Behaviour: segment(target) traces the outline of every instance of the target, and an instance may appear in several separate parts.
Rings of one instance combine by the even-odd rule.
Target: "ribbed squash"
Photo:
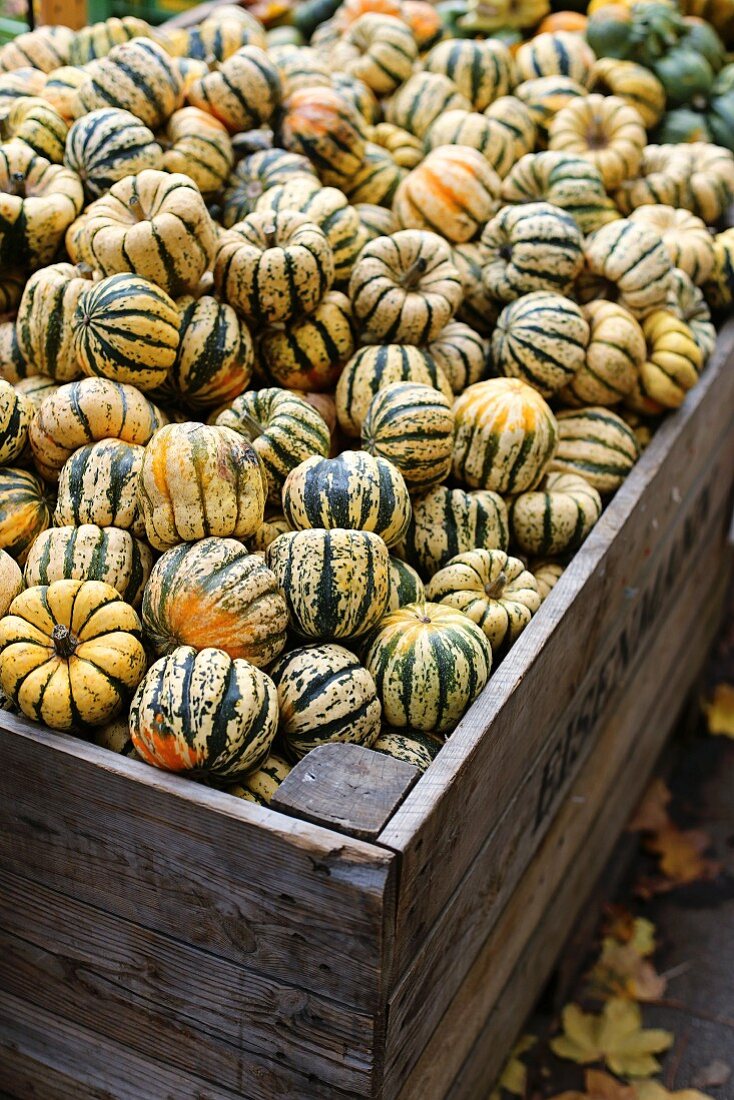
[[[580,308],[572,299],[545,291],[535,291],[507,305],[500,315],[492,341],[492,358],[495,369],[506,376],[517,378],[531,384],[542,396],[549,397],[569,384],[584,364],[590,336],[589,326]]]
[[[610,191],[619,187],[623,181],[634,178],[639,170],[646,141],[646,134],[643,122],[637,110],[618,97],[593,94],[569,103],[555,116],[549,127],[549,149],[582,156],[598,168],[605,186]]]
[[[582,313],[590,328],[590,336],[583,364],[559,395],[565,403],[576,405],[592,404],[601,405],[614,405],[632,391],[646,355],[645,339],[640,325],[626,308],[616,303],[603,300],[593,300],[582,307]]]
[[[443,741],[439,735],[423,734],[416,730],[411,730],[406,734],[385,727],[378,738],[372,746],[373,750],[409,764],[422,773],[426,771],[441,749]]]
[[[717,234],[713,242],[714,261],[711,273],[704,286],[704,291],[707,299],[713,309],[725,309],[731,306],[734,301],[734,232],[730,229]]]
[[[37,469],[47,481],[57,482],[62,466],[76,449],[88,443],[103,439],[116,438],[127,442],[145,445],[165,420],[160,410],[134,387],[118,384],[105,379],[83,379],[62,386],[44,400],[29,429],[29,437]]]
[[[22,573],[18,565],[10,555],[4,550],[0,550],[0,617],[6,614],[12,601],[23,589],[24,585]]]
[[[413,516],[404,542],[398,549],[399,554],[417,569],[422,577],[428,578],[458,554],[478,548],[507,550],[509,536],[507,509],[502,497],[493,492],[483,490],[471,492],[439,486],[416,498],[413,503]]]
[[[28,588],[13,600],[8,613],[0,622],[0,686],[26,716],[57,730],[78,730],[107,723],[118,713],[143,676],[146,664],[145,654],[140,639],[140,622],[135,612],[110,585],[97,581],[61,580],[51,584]]]
[[[332,86],[348,104],[354,108],[367,127],[374,126],[382,116],[381,106],[372,90],[361,80],[350,74],[343,72],[333,72],[331,79]]]
[[[426,589],[426,598],[432,602],[453,608],[464,613],[482,629],[490,644],[493,655],[509,647],[526,627],[542,602],[535,578],[519,559],[508,556],[504,551],[478,549],[456,556],[431,578]]]
[[[262,522],[265,503],[265,477],[257,452],[240,434],[228,428],[186,422],[166,426],[157,431],[146,448],[139,484],[139,501],[148,540],[155,549],[165,550],[182,542],[213,536],[233,536],[243,540],[254,534]]]
[[[551,76],[566,76],[587,87],[591,86],[596,57],[593,51],[581,35],[568,31],[541,33],[519,47],[514,58],[517,75],[516,82]]]
[[[92,285],[86,273],[71,264],[59,263],[44,268],[32,275],[26,284],[18,311],[16,330],[19,349],[26,363],[58,382],[71,382],[83,373],[75,344],[72,322],[80,298]]]
[[[647,204],[630,213],[630,221],[647,227],[657,233],[662,240],[674,267],[682,270],[699,286],[707,280],[713,268],[714,260],[713,240],[703,220],[688,211],[658,204]]]
[[[379,735],[381,726],[381,707],[373,678],[353,653],[339,645],[325,644],[294,649],[279,659],[269,671],[277,687],[279,710],[279,734],[289,756],[297,761],[319,745],[331,743],[355,743],[370,747]]]
[[[266,515],[261,525],[248,542],[251,553],[261,553],[264,557],[264,552],[270,544],[278,535],[289,532],[291,528],[281,513],[273,512]]]
[[[682,193],[679,205],[684,206],[709,224],[713,224],[721,218],[734,198],[734,152],[706,142],[693,142],[685,145],[668,147],[678,151],[687,171],[687,181]]]
[[[484,286],[482,275],[487,253],[479,241],[454,246],[451,251],[452,260],[459,272],[464,296],[456,315],[458,319],[469,325],[478,334],[489,336],[493,330],[499,313],[499,306],[489,295]]]
[[[297,391],[320,392],[333,389],[343,366],[355,351],[355,338],[350,300],[339,291],[329,291],[324,296],[314,312],[309,316],[294,321],[287,325],[266,329],[260,336],[259,351],[272,378],[281,386]]]
[[[455,394],[461,393],[468,386],[480,381],[486,372],[488,347],[487,341],[469,325],[461,321],[452,321],[428,344],[426,349],[434,361],[444,372]]]
[[[638,318],[643,318],[655,310],[665,307],[670,289],[672,266],[668,253],[659,235],[653,231],[628,219],[623,219],[606,225],[593,234],[586,243],[585,253],[588,270],[592,278],[590,298],[606,297],[616,300]]]
[[[41,482],[32,474],[25,470],[10,467],[0,468],[0,546],[22,566],[31,546],[40,533],[50,526],[51,516],[48,499]]]
[[[583,234],[591,233],[610,221],[618,219],[619,215],[613,202],[607,195],[598,169],[585,158],[548,150],[534,154],[527,154],[517,161],[503,182],[502,197],[504,201],[512,204],[547,202],[571,215]]]
[[[454,728],[468,707],[480,693],[488,680],[492,662],[490,645],[481,629],[462,612],[436,603],[417,603],[404,607],[385,616],[366,653],[365,665],[374,678],[384,717],[390,726],[400,729],[410,728],[427,732],[446,733]]]
[[[273,387],[244,393],[233,402],[231,407],[218,415],[216,424],[232,429],[251,441],[263,464],[267,481],[268,498],[272,504],[280,506],[282,486],[289,472],[312,455],[327,457],[330,451],[331,440],[328,426],[318,411],[304,398],[289,391]]]
[[[422,139],[437,118],[448,111],[458,109],[471,111],[471,103],[448,77],[440,73],[426,72],[419,72],[409,78],[386,103],[385,114],[386,121]]]
[[[654,73],[647,68],[632,61],[600,56],[593,67],[593,90],[602,94],[616,96],[637,110],[646,129],[650,129],[657,124],[665,111],[666,99],[665,89]]]
[[[384,458],[373,456],[367,453],[346,450],[333,459],[313,456],[290,472],[283,486],[282,495],[283,514],[293,531],[316,528],[333,529],[337,528],[373,532],[380,536],[389,548],[404,538],[411,515],[411,504],[406,484],[398,468]]]
[[[77,106],[76,95],[78,89],[86,79],[86,73],[84,69],[65,64],[51,71],[38,93],[44,99],[51,104],[66,121],[70,123],[74,119]]]
[[[241,781],[226,787],[227,793],[253,803],[265,806],[270,804],[272,798],[280,784],[291,771],[292,765],[277,753],[271,752],[261,766],[241,779]]]
[[[506,303],[534,291],[546,290],[567,294],[584,263],[582,235],[572,215],[546,202],[538,202],[515,206],[506,206],[487,224],[482,234],[481,243],[488,253],[483,273],[484,285],[492,297]]]
[[[0,49],[0,71],[10,71],[29,66],[47,73],[58,67],[67,64],[76,35],[67,26],[39,26],[31,31],[18,34]]]
[[[640,371],[641,386],[646,396],[664,408],[677,408],[683,402],[686,392],[695,385],[703,365],[703,355],[689,326],[668,310],[656,310],[645,318],[642,325],[647,343],[647,358]]]
[[[506,176],[511,168],[515,158],[515,144],[509,132],[497,121],[473,111],[454,110],[440,116],[431,126],[426,135],[425,144],[429,151],[441,146],[452,145],[472,148],[480,152],[501,179]]]
[[[453,457],[453,475],[469,486],[504,493],[515,493],[532,488],[541,480],[556,450],[557,426],[554,415],[537,390],[516,378],[488,380],[469,387],[454,403],[456,430]]]
[[[265,51],[256,45],[246,45],[233,54],[213,71],[193,82],[188,91],[188,100],[190,104],[210,114],[224,124],[231,133],[255,129],[268,123],[280,102],[282,92],[279,74],[277,69]]]
[[[18,344],[16,326],[13,320],[0,321],[0,377],[15,384],[20,380],[27,378],[30,371],[36,370],[34,366],[28,364],[21,352]]]
[[[125,16],[121,18],[113,17],[81,28],[76,34],[69,48],[69,63],[76,66],[81,66],[91,61],[108,55],[113,47],[133,39],[147,36],[151,29],[144,20],[131,16]]]
[[[407,172],[397,165],[387,150],[367,140],[365,146],[362,164],[344,185],[345,191],[351,202],[368,202],[391,207],[397,189]]]
[[[276,66],[280,80],[282,99],[285,100],[299,88],[310,86],[333,86],[331,71],[326,59],[321,57],[318,51],[307,46],[291,44],[282,44],[268,49],[269,58]]]
[[[559,76],[547,76],[524,81],[514,89],[514,96],[524,104],[529,113],[537,134],[536,145],[540,148],[545,148],[548,143],[550,125],[560,111],[569,104],[585,98],[588,90],[583,85],[569,77]]]
[[[137,38],[132,41],[113,46],[105,58],[90,62],[87,79],[78,89],[77,98],[81,109],[78,113],[89,112],[105,107],[116,107],[128,110],[153,130],[159,127],[181,106],[183,91],[182,80],[172,58],[158,45],[150,39]]]
[[[0,380],[0,466],[7,466],[20,457],[26,446],[28,438],[28,430],[34,411],[32,406],[21,393],[17,392],[12,384],[4,380]]]
[[[254,211],[258,199],[270,188],[296,178],[309,177],[316,180],[314,169],[307,157],[279,149],[269,149],[247,155],[237,164],[229,178],[222,200],[222,225],[230,227]]]
[[[51,378],[45,375],[33,375],[32,377],[21,379],[14,383],[16,390],[29,400],[34,413],[38,410],[43,400],[51,393],[56,391],[59,387]]]
[[[353,438],[358,437],[372,400],[376,393],[392,383],[407,382],[426,384],[441,392],[448,401],[452,400],[452,390],[446,377],[427,351],[410,345],[385,344],[367,346],[359,349],[343,370],[336,387],[336,409],[339,425],[346,435]]]
[[[255,45],[265,49],[267,40],[263,27],[252,14],[245,9],[227,5],[215,10],[197,25],[187,28],[187,39],[185,51],[189,56],[207,61],[221,62],[230,57],[245,45]]]
[[[352,24],[347,32],[329,53],[329,61],[334,69],[339,69],[361,80],[378,96],[389,95],[411,76],[418,51],[415,39],[409,28],[401,19],[371,12],[363,15]]]
[[[506,95],[498,98],[486,108],[484,114],[489,120],[497,122],[505,131],[513,143],[514,153],[513,160],[517,160],[521,157],[531,152],[535,146],[537,138],[536,125],[529,109],[524,102],[513,95]]]
[[[226,183],[234,162],[232,144],[225,126],[210,114],[195,107],[187,107],[175,112],[168,121],[166,132],[167,147],[162,159],[162,166],[169,172],[185,174],[194,180],[203,195],[208,196],[218,193]]]
[[[649,203],[670,205],[678,207],[682,205],[682,200],[688,190],[689,162],[682,146],[649,144],[643,151],[642,161],[634,178],[624,181],[613,197],[618,208],[625,216],[638,207]]]
[[[446,396],[431,386],[409,382],[395,382],[379,390],[372,399],[362,425],[362,446],[368,454],[387,460],[399,471],[411,492],[419,492],[430,488],[445,480],[451,468],[454,425],[451,403]]]
[[[234,399],[246,389],[251,379],[254,357],[253,343],[248,328],[232,307],[207,294],[198,298],[189,296],[178,299],[177,304],[180,318],[179,341],[175,359],[168,373],[166,388],[194,409],[204,409],[217,406]]]
[[[531,563],[531,570],[536,580],[541,598],[544,601],[548,596],[560,579],[564,571],[564,566],[558,562],[547,560],[542,560]]]
[[[714,352],[717,336],[715,327],[711,319],[711,314],[702,290],[694,285],[688,274],[675,267],[672,274],[671,291],[667,308],[688,324],[702,353],[704,364]]]
[[[497,209],[501,183],[498,175],[479,151],[462,145],[445,145],[432,150],[421,163],[408,174],[398,187],[393,204],[393,211],[398,222],[405,229],[430,230],[455,243],[466,242],[477,236],[485,222]]]
[[[238,540],[227,538],[205,538],[200,541],[184,543],[167,551],[154,566],[144,597],[142,615],[146,637],[157,656],[172,652],[177,646],[186,645],[199,650],[211,647],[222,649],[232,658],[243,658],[258,667],[265,667],[275,659],[285,646],[288,614],[284,598],[277,588],[274,575],[257,556],[250,554]]]
[[[278,120],[276,132],[281,145],[292,152],[305,155],[316,169],[324,183],[338,187],[349,179],[360,166],[364,152],[366,134],[364,121],[353,106],[333,88],[317,87],[300,88],[285,101]]]
[[[60,164],[64,159],[65,144],[68,132],[68,125],[56,109],[44,99],[36,97],[29,97],[15,100],[4,122],[4,136],[8,139],[20,140],[30,147],[34,153],[54,163]]]
[[[481,113],[493,101],[508,94],[516,82],[515,66],[509,49],[502,41],[489,38],[485,40],[449,39],[434,46],[421,62],[425,71],[442,74],[452,81],[460,93],[468,99],[473,110]]]
[[[508,511],[513,543],[524,553],[544,556],[565,554],[576,550],[585,539],[601,515],[602,505],[599,493],[582,477],[576,474],[554,472],[547,475],[541,490],[522,493],[514,498]]]
[[[378,624],[386,609],[389,591],[389,555],[383,539],[370,532],[336,529],[331,530],[314,529],[280,535],[266,550],[266,562],[275,574],[288,605],[293,629],[304,636],[327,641],[363,635]]]
[[[424,148],[422,140],[403,128],[387,122],[380,122],[369,131],[369,140],[387,150],[399,167],[411,169],[420,163],[424,155]]]
[[[82,209],[84,196],[80,179],[72,170],[39,157],[24,142],[13,141],[0,146],[0,265],[35,270],[51,262],[68,228]]]
[[[47,585],[62,580],[99,581],[111,586],[132,606],[139,606],[153,563],[153,555],[146,543],[136,538],[128,531],[111,526],[103,528],[92,524],[82,524],[78,526],[57,526],[43,531],[36,539],[30,549],[25,563],[24,574],[26,585]]]
[[[266,761],[277,730],[278,712],[275,686],[270,678],[247,661],[231,658],[218,648],[199,651],[183,645],[154,663],[135,693],[130,710],[130,734],[136,750],[144,761],[159,768],[174,772],[191,772],[226,780],[258,769]]]
[[[589,406],[578,411],[571,410],[560,412],[557,417],[558,427],[558,446],[550,468],[555,471],[580,474],[587,482],[601,493],[613,493],[622,483],[640,456],[640,450],[637,439],[633,431],[620,416],[602,407]]]
[[[82,181],[86,192],[92,198],[98,198],[127,175],[136,174],[146,169],[161,169],[163,165],[163,150],[148,127],[129,111],[119,108],[102,107],[82,116],[71,127],[66,144],[64,163],[78,174]]]
[[[79,447],[65,462],[59,477],[57,501],[53,519],[56,526],[92,524],[105,528],[115,527],[130,531],[136,536],[144,536],[145,528],[138,504],[137,488],[144,455],[144,446],[111,438]]]
[[[415,569],[398,557],[391,555],[389,565],[389,594],[386,612],[394,611],[407,604],[414,603],[425,599],[425,587],[419,575]]]

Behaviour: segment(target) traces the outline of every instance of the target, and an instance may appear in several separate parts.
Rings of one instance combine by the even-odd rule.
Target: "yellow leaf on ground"
[[[667,808],[672,796],[665,782],[659,778],[655,778],[651,783],[626,829],[631,832],[643,831],[655,832],[668,826],[670,822]]]
[[[704,707],[706,713],[708,730],[712,734],[722,735],[734,738],[734,685],[726,683],[716,684],[711,702]]]
[[[583,1064],[602,1061],[615,1073],[624,1076],[648,1077],[658,1071],[660,1067],[654,1055],[668,1049],[674,1040],[670,1033],[657,1029],[643,1029],[639,1005],[617,997],[606,1002],[600,1015],[585,1012],[573,1003],[565,1007],[562,1014],[564,1034],[551,1041],[551,1048],[556,1055]]]
[[[648,956],[653,954],[656,949],[656,929],[654,924],[646,918],[635,917],[624,907],[620,905],[609,905],[602,926],[604,934],[624,944],[629,944],[641,956]]]
[[[702,830],[681,830],[671,824],[659,830],[646,841],[646,847],[659,856],[661,873],[674,885],[684,885],[697,881],[705,881],[716,877],[721,869],[721,865],[713,860],[706,858],[704,854],[711,844],[711,838]]]
[[[713,1100],[712,1097],[695,1089],[686,1089],[674,1092],[670,1091],[657,1081],[651,1081],[636,1082],[634,1089],[636,1100]]]
[[[502,1089],[516,1096],[523,1096],[526,1089],[527,1071],[525,1065],[520,1061],[521,1056],[529,1051],[537,1041],[536,1037],[531,1035],[522,1035],[514,1046],[497,1082],[497,1086],[490,1095],[489,1100],[500,1100]]]
[[[640,955],[631,942],[624,944],[611,937],[604,937],[601,954],[588,976],[591,994],[598,997],[619,996],[641,1001],[655,1001],[663,996],[667,984],[666,979],[657,973],[651,962]]]
[[[552,1098],[552,1100],[638,1100],[634,1088],[601,1071],[595,1070],[587,1070],[585,1074],[585,1092],[567,1091]]]

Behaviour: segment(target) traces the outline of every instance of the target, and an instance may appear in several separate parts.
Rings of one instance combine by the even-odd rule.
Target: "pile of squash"
[[[418,0],[308,0],[291,24],[267,29],[243,8],[222,6],[192,29],[152,29],[137,19],[115,19],[78,31],[41,27],[0,49],[0,679],[4,707],[165,768],[220,784],[248,799],[266,803],[295,760],[327,741],[354,741],[426,767],[531,619],[639,457],[663,415],[681,405],[712,353],[716,336],[710,310],[727,311],[734,297],[734,231],[721,228],[734,194],[734,157],[726,117],[707,123],[707,140],[677,143],[682,84],[658,50],[666,34],[690,35],[684,51],[712,49],[723,80],[724,47],[713,28],[657,0],[577,15],[521,5],[515,26],[541,27],[518,42],[466,30],[471,12]]]

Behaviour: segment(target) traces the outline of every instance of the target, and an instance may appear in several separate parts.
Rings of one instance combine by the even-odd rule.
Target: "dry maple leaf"
[[[640,1001],[655,1001],[663,996],[667,983],[666,979],[657,973],[651,962],[640,955],[631,942],[624,944],[611,937],[604,937],[601,954],[588,976],[592,995],[604,998],[611,996],[618,996]]]
[[[585,1073],[585,1091],[583,1092],[573,1090],[564,1092],[552,1098],[552,1100],[638,1100],[634,1088],[601,1071],[588,1069]]]
[[[667,808],[671,800],[671,793],[663,780],[656,777],[651,783],[627,827],[628,832],[656,832],[670,825],[670,820]]]
[[[634,1091],[637,1100],[714,1100],[710,1096],[695,1089],[685,1089],[681,1091],[672,1092],[660,1083],[655,1081],[635,1082]]]
[[[628,944],[634,948],[638,955],[645,957],[653,954],[656,949],[656,929],[654,924],[646,918],[635,917],[622,905],[607,905],[606,910],[606,915],[602,925],[603,933],[623,944]]]
[[[713,695],[712,701],[704,706],[708,729],[711,734],[716,734],[734,738],[734,686],[726,683],[716,684]]]
[[[674,885],[683,885],[702,880],[709,880],[715,878],[721,870],[721,865],[713,860],[706,858],[704,854],[711,844],[711,838],[702,830],[681,830],[670,823],[666,828],[656,831],[654,835],[646,840],[646,847],[659,857],[660,872]]]
[[[582,1064],[604,1061],[613,1072],[622,1076],[649,1077],[661,1068],[654,1055],[668,1049],[674,1040],[669,1032],[658,1029],[643,1029],[641,1011],[636,1003],[615,997],[606,1003],[599,1015],[585,1012],[573,1003],[565,1007],[562,1014],[564,1034],[552,1040],[550,1046],[555,1054]]]
[[[490,1095],[489,1100],[501,1100],[501,1089],[517,1096],[523,1096],[526,1089],[527,1069],[520,1059],[522,1055],[531,1049],[537,1041],[536,1037],[532,1035],[522,1035],[514,1046],[497,1082],[497,1086]]]

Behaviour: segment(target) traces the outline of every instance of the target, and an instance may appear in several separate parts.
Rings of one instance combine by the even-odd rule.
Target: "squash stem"
[[[492,583],[485,586],[485,590],[486,594],[489,599],[499,599],[502,595],[507,583],[508,579],[504,571],[501,571],[497,578]]]
[[[423,257],[419,257],[403,275],[401,281],[404,288],[408,290],[413,289],[417,286],[425,272],[427,267],[427,260]]]
[[[62,624],[56,624],[53,629],[52,634],[52,641],[57,655],[62,658],[67,659],[73,655],[79,643],[79,639],[73,634],[69,628]]]

